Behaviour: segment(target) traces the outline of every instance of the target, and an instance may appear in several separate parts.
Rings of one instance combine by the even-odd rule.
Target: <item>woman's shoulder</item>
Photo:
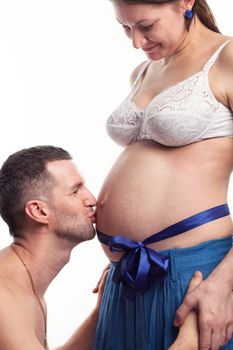
[[[233,38],[231,37],[226,37],[225,44],[218,57],[216,67],[217,76],[218,85],[221,86],[224,92],[226,104],[227,105],[232,109],[233,109],[233,91],[232,87],[233,75]]]
[[[147,63],[149,64],[149,62],[148,61],[144,61],[142,62],[137,66],[136,67],[132,72],[130,76],[130,82],[131,86],[134,84],[143,66]]]
[[[220,64],[226,67],[233,68],[233,37],[225,36],[224,39],[225,46],[224,46],[219,55],[218,59]]]

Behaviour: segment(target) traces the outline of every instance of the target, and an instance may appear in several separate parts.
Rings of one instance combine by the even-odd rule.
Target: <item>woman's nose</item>
[[[147,40],[146,39],[144,35],[137,30],[133,29],[132,28],[131,37],[134,48],[139,49],[144,46]]]

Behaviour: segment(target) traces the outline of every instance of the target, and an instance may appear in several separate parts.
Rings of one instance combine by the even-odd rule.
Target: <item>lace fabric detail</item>
[[[214,54],[201,71],[175,85],[168,88],[155,96],[145,109],[138,108],[132,100],[133,91],[107,120],[107,130],[110,136],[119,144],[124,146],[141,139],[150,139],[167,146],[182,146],[208,138],[233,135],[233,112],[216,100],[209,87],[208,80],[208,73],[222,48],[226,43],[223,44]]]
[[[215,113],[219,108],[218,104],[206,90],[198,89],[198,84],[202,86],[203,74],[201,73],[190,79],[189,79],[171,88],[164,93],[159,95],[154,101],[154,103],[150,104],[147,108],[143,127],[147,132],[149,136],[158,142],[168,146],[172,146],[176,145],[180,146],[200,140],[202,136],[211,126],[215,117]]]
[[[125,146],[133,142],[137,141],[138,137],[140,131],[143,118],[143,112],[139,112],[131,107],[130,97],[127,97],[114,113],[108,118],[106,125],[107,131],[111,138],[119,144]]]

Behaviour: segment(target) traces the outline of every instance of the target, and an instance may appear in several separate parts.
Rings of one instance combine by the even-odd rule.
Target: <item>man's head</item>
[[[15,236],[21,235],[24,230],[26,223],[38,225],[50,225],[55,234],[77,242],[92,238],[94,235],[93,220],[93,212],[92,208],[96,203],[94,198],[84,185],[82,177],[74,165],[70,154],[61,148],[50,146],[38,146],[33,148],[24,149],[11,155],[4,163],[0,171],[0,214],[9,227],[10,233]]]

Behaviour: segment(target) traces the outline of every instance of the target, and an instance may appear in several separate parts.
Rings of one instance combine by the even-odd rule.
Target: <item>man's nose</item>
[[[97,201],[93,194],[88,190],[85,191],[87,191],[86,194],[86,198],[84,200],[84,205],[86,206],[95,207],[97,203]]]

